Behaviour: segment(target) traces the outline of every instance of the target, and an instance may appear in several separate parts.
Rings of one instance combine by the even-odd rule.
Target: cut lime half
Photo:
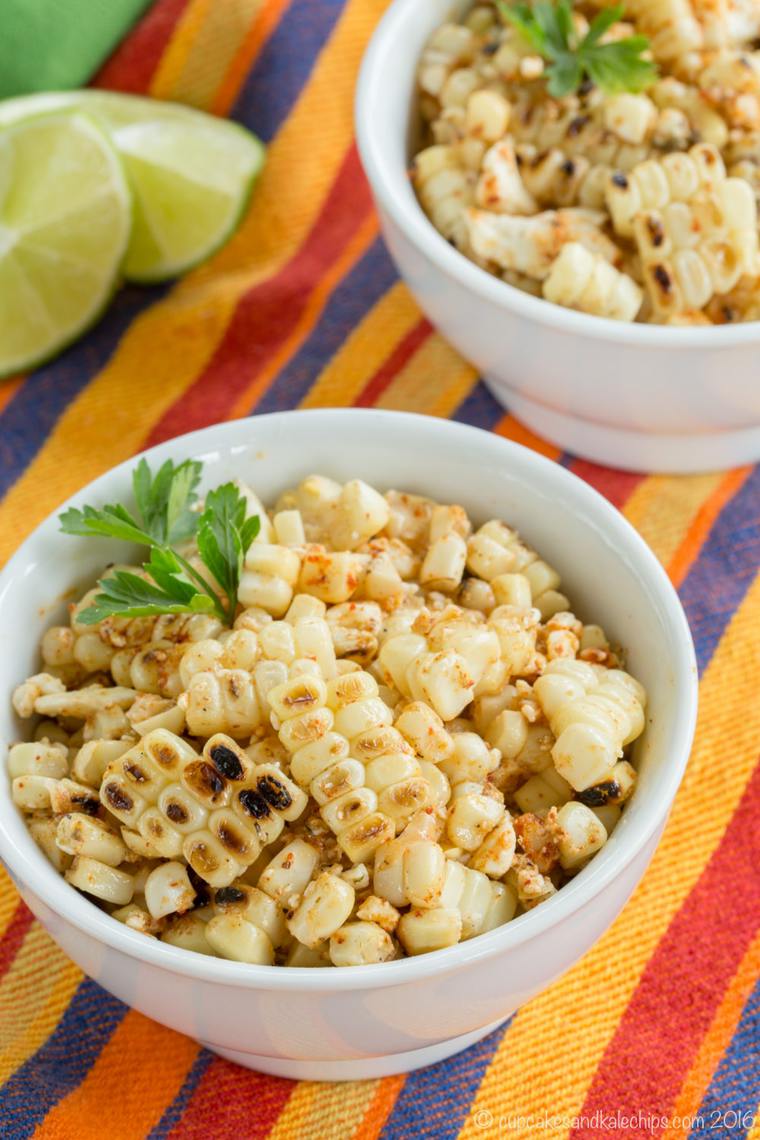
[[[79,113],[52,113],[28,118],[0,131],[0,376],[33,367],[72,341],[98,317],[113,293],[130,236],[132,209],[129,189],[118,155],[98,123]]]
[[[265,147],[254,135],[236,124],[181,105],[116,93],[89,90],[25,96],[0,103],[0,126],[43,111],[72,107],[97,119],[108,132],[125,165],[134,201],[134,226],[123,268],[126,278],[138,282],[156,282],[179,275],[209,257],[229,238],[243,214],[252,185],[263,164]]]

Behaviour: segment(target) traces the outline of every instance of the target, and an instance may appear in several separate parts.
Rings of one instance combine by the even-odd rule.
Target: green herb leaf
[[[98,582],[101,591],[95,598],[92,604],[78,615],[78,621],[88,625],[95,624],[108,617],[119,616],[135,617],[165,614],[196,613],[212,613],[215,608],[211,598],[194,590],[183,592],[183,597],[177,596],[181,591],[173,592],[127,571],[117,571]]]
[[[102,591],[79,617],[84,624],[94,624],[110,616],[134,617],[168,613],[215,613],[229,625],[234,619],[245,553],[261,527],[257,516],[246,518],[247,501],[232,482],[208,493],[202,514],[192,511],[202,466],[198,461],[188,460],[176,466],[172,461],[165,462],[154,476],[144,458],[133,472],[133,490],[142,522],[138,522],[123,506],[71,508],[59,516],[62,532],[85,537],[110,537],[151,547],[150,560],[143,565],[146,578],[126,571],[114,571],[98,583]],[[200,558],[210,576],[206,576],[173,547],[187,540],[195,533]]]
[[[107,537],[150,546],[153,540],[123,506],[117,504],[98,509],[86,506],[81,510],[72,507],[59,516],[60,528],[63,533],[85,537]]]
[[[146,460],[142,458],[133,474],[133,488],[137,504],[146,530],[158,544],[162,545],[182,542],[192,536],[197,525],[198,516],[189,509],[197,497],[195,492],[201,476],[202,465],[199,461],[187,460],[175,467],[173,460],[167,460],[154,477]]]
[[[635,92],[643,90],[657,78],[656,66],[644,56],[650,46],[647,38],[639,35],[607,43],[600,42],[609,29],[623,17],[623,8],[619,6],[602,10],[593,20],[586,35],[579,41],[575,30],[570,0],[535,0],[532,6],[524,3],[509,6],[505,0],[497,0],[497,5],[505,20],[514,26],[532,49],[549,63],[545,70],[548,90],[553,97],[560,98],[577,90],[587,78],[606,93]]]
[[[259,530],[259,517],[246,519],[247,503],[233,482],[221,486],[207,496],[203,512],[200,518],[197,534],[198,549],[202,559],[234,608],[245,554]]]

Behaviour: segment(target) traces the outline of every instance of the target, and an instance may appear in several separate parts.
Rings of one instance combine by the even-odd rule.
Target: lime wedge
[[[134,201],[134,223],[123,271],[128,280],[154,283],[180,274],[209,257],[231,236],[243,213],[254,181],[264,161],[264,145],[252,134],[236,124],[181,105],[116,93],[89,90],[25,96],[0,103],[0,126],[43,111],[73,107],[98,120],[108,132],[125,165]]]
[[[97,123],[79,113],[58,113],[27,118],[0,132],[0,376],[26,369],[50,357],[75,338],[97,318],[112,295],[129,239],[132,213],[129,188],[118,155]]]

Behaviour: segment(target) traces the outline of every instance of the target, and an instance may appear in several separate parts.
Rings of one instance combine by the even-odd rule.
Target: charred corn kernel
[[[285,846],[265,867],[258,880],[258,887],[285,908],[294,910],[312,878],[319,862],[319,854],[316,847],[297,838]]]
[[[600,807],[606,804],[620,805],[628,799],[634,790],[637,774],[631,764],[626,761],[620,761],[612,768],[609,779],[591,786],[584,790],[577,793],[577,799],[591,808]]]
[[[308,548],[303,558],[298,583],[300,592],[311,594],[330,605],[345,602],[353,595],[359,583],[365,556],[346,551],[327,551],[322,549]]]
[[[607,839],[607,833],[602,823],[590,808],[581,803],[570,801],[560,808],[557,815],[557,824],[560,830],[558,842],[561,866],[568,870],[577,867],[603,846]]]
[[[534,608],[525,610],[509,605],[498,605],[489,616],[488,625],[496,631],[500,643],[501,656],[510,677],[522,675],[530,670],[534,663],[536,648],[536,638],[540,615],[539,611]]]
[[[179,706],[184,709],[189,731],[194,735],[204,737],[220,732],[225,732],[238,739],[249,736],[266,722],[266,711],[262,706],[253,676],[246,670],[216,668],[212,671],[202,671],[193,675],[187,688],[178,699]]]
[[[182,915],[170,916],[170,921],[161,934],[161,941],[182,949],[213,956],[215,952],[208,939],[206,933],[207,922],[194,913],[187,913]]]
[[[601,256],[592,253],[579,243],[570,242],[563,247],[543,284],[543,296],[548,301],[592,315],[625,321],[634,321],[643,301],[643,292],[632,278],[619,271]]]
[[[393,943],[388,933],[381,927],[371,922],[363,921],[354,921],[346,923],[330,937],[329,948],[330,960],[334,966],[354,966],[384,962],[393,958],[395,954]]]
[[[473,91],[467,100],[466,115],[466,128],[469,134],[482,139],[487,142],[495,142],[506,133],[511,111],[510,103],[499,92],[485,89]]]
[[[51,818],[36,818],[31,819],[28,825],[30,833],[34,841],[55,869],[60,873],[64,873],[72,861],[72,857],[60,849],[57,844],[57,822]]]
[[[367,897],[357,909],[356,914],[357,918],[377,925],[390,934],[394,931],[400,918],[400,913],[389,901],[374,894]]]
[[[615,261],[617,248],[601,229],[605,216],[600,212],[577,208],[571,208],[539,213],[528,218],[469,208],[464,215],[470,242],[476,255],[505,269],[518,272],[541,281],[547,277],[555,260],[563,246],[569,242],[578,242],[590,251],[609,261]]]
[[[398,837],[385,843],[377,849],[375,856],[373,883],[375,894],[397,907],[405,906],[412,901],[412,896],[420,901],[419,905],[433,906],[443,887],[445,864],[443,852],[436,841],[440,830],[440,824],[431,813],[423,811],[413,817]]]
[[[480,846],[485,838],[502,819],[505,813],[503,799],[487,793],[480,783],[463,782],[454,787],[447,815],[446,832],[452,844],[466,851],[474,851]]]
[[[454,740],[445,728],[442,720],[437,712],[421,701],[414,701],[404,707],[396,719],[395,728],[423,759],[438,764],[453,754],[455,746]]]
[[[465,220],[465,208],[473,201],[475,189],[474,179],[463,163],[461,155],[454,146],[434,145],[418,153],[413,160],[412,177],[421,205],[436,228],[448,239],[461,248],[467,243],[467,230]]]
[[[654,127],[657,116],[657,110],[654,104],[646,95],[623,92],[606,97],[603,108],[603,117],[605,126],[625,142],[637,144],[643,142]]]
[[[111,916],[131,929],[148,936],[153,936],[158,929],[158,925],[147,911],[133,903],[124,906],[111,911]]]
[[[196,893],[190,881],[184,864],[170,861],[161,864],[150,872],[145,883],[144,894],[149,913],[156,920],[169,914],[185,912],[193,906]]]
[[[65,873],[65,877],[69,883],[84,892],[111,904],[123,906],[131,901],[134,887],[133,878],[127,873],[84,855],[77,855]]]
[[[507,137],[495,142],[485,154],[481,164],[481,174],[476,188],[475,197],[476,205],[484,209],[510,215],[528,215],[537,213],[538,206],[523,184],[513,142]]]
[[[56,696],[65,693],[65,686],[61,680],[48,673],[40,673],[29,678],[15,688],[12,698],[13,707],[20,718],[30,718],[36,710],[36,702],[42,697],[46,695]],[[59,715],[52,712],[52,716]]]
[[[272,522],[277,542],[283,546],[296,547],[304,545],[306,540],[302,517],[297,509],[280,511],[274,515]]]
[[[219,956],[236,961],[252,964],[270,966],[274,964],[274,949],[267,935],[239,914],[224,914],[214,916],[206,925],[205,936],[213,951]]]
[[[526,780],[518,789],[512,793],[512,797],[522,812],[528,812],[539,813],[547,810],[553,806],[561,806],[573,797],[573,790],[570,784],[560,776],[556,770],[551,766]]]
[[[297,940],[312,949],[320,942],[330,938],[347,920],[353,908],[355,896],[354,888],[343,879],[329,872],[322,872],[306,889],[298,906],[288,922],[288,929]]]
[[[79,812],[72,812],[61,817],[58,821],[56,831],[56,842],[59,848],[68,854],[88,857],[112,867],[117,867],[124,861],[127,851],[123,841],[100,820]]]
[[[516,836],[510,814],[506,812],[474,851],[469,862],[470,867],[495,879],[502,878],[511,866],[516,846]]]
[[[415,908],[408,911],[402,916],[397,929],[397,935],[405,950],[411,956],[449,947],[458,943],[462,935],[462,920],[460,912],[454,908],[439,907],[430,909]]]
[[[51,809],[51,792],[55,788],[57,781],[51,777],[36,775],[14,777],[12,784],[12,797],[14,804],[24,812],[32,813]]]
[[[55,780],[65,777],[68,772],[68,760],[66,747],[56,744],[34,743],[21,743],[11,746],[8,756],[8,772],[11,778],[26,776],[44,776]]]
[[[266,543],[252,543],[246,555],[237,596],[243,605],[260,607],[276,617],[281,617],[289,607],[300,570],[300,559],[297,553],[286,546]]]
[[[290,940],[282,908],[276,900],[259,888],[240,882],[216,891],[213,900],[213,909],[216,914],[239,915],[265,934],[275,949],[287,946]]]

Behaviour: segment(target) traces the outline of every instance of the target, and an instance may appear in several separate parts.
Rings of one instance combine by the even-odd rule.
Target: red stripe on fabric
[[[265,1075],[244,1069],[221,1059],[215,1059],[204,1074],[181,1118],[169,1134],[170,1140],[234,1140],[264,1140],[276,1122],[296,1085],[293,1081]]]
[[[406,334],[381,366],[369,380],[354,402],[356,407],[371,407],[383,393],[397,374],[404,366],[433,331],[429,322],[423,318]]]
[[[667,1117],[726,990],[760,924],[760,893],[757,869],[760,858],[760,768],[758,764],[718,848],[672,922],[647,965],[597,1071],[581,1112],[582,1126],[572,1131],[571,1138],[613,1135],[594,1114],[625,1114],[632,1118],[649,1113]],[[624,1131],[628,1140],[660,1135],[637,1120]],[[698,858],[699,820],[694,820],[694,856]]]
[[[145,446],[150,446],[177,435],[224,419],[239,396],[288,338],[301,317],[314,285],[355,234],[371,209],[369,190],[361,171],[356,147],[352,145],[347,152],[335,181],[314,225],[300,248],[278,273],[250,289],[240,300],[227,330],[208,365],[179,400],[170,407],[151,431]]]
[[[645,475],[600,466],[587,460],[578,458],[573,460],[570,466],[570,470],[583,479],[603,495],[615,506],[620,510],[633,492],[644,479]]]
[[[190,0],[157,0],[109,58],[91,82],[95,86],[137,94],[146,93],[164,51],[180,18]]]
[[[0,941],[0,981],[9,970],[22,943],[33,922],[34,918],[31,912],[23,902],[19,902],[3,937]]]

